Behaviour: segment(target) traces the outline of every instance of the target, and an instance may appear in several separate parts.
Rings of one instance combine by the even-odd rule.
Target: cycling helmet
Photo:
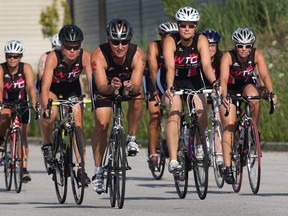
[[[209,43],[219,43],[220,41],[220,37],[221,39],[220,33],[213,29],[207,29],[203,31],[199,34],[201,34],[207,37]]]
[[[126,19],[122,18],[113,18],[109,23],[106,28],[106,34],[108,39],[117,40],[131,40],[133,35],[133,29],[131,25]]]
[[[236,43],[243,44],[254,44],[254,43],[256,39],[256,38],[254,34],[250,29],[246,28],[238,28],[237,30],[233,32],[232,36],[232,40]]]
[[[82,30],[77,26],[75,25],[64,25],[66,26],[62,27],[59,33],[59,39],[62,44],[71,44],[80,43],[82,42],[84,38]]]
[[[55,48],[60,48],[61,47],[61,43],[60,43],[58,34],[55,34],[52,38],[51,42],[54,49]]]
[[[4,47],[4,52],[7,53],[23,54],[24,50],[24,49],[20,41],[16,40],[12,40],[8,42],[7,42]]]
[[[161,36],[163,36],[168,33],[169,33],[173,34],[178,32],[178,27],[177,23],[173,22],[166,22],[161,24],[160,24],[158,28],[158,31]]]
[[[200,20],[200,16],[197,10],[191,7],[187,6],[188,7],[183,7],[179,9],[176,13],[175,17],[177,21],[185,21],[198,22]]]

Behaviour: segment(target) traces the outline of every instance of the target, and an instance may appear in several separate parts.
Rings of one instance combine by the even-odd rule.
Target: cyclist
[[[234,183],[234,179],[231,166],[231,156],[236,120],[236,107],[232,102],[230,105],[230,110],[229,115],[225,117],[226,108],[229,106],[229,100],[227,100],[227,94],[231,94],[234,95],[238,93],[243,95],[258,96],[258,87],[254,81],[254,70],[258,67],[258,72],[269,93],[274,96],[274,104],[277,104],[277,98],[273,90],[272,84],[264,56],[261,50],[254,47],[254,45],[256,38],[254,33],[248,28],[239,28],[233,32],[232,37],[235,47],[223,55],[221,62],[220,84],[223,90],[222,97],[223,95],[223,106],[220,107],[220,113],[223,126],[223,138],[222,143],[224,158],[224,175],[226,183],[230,184]],[[258,119],[260,102],[253,99],[251,107],[253,106],[252,113],[252,117],[255,121]],[[229,75],[233,77],[233,82],[229,83]]]
[[[150,92],[150,97],[147,105],[150,117],[148,129],[149,147],[150,152],[149,159],[154,168],[157,168],[158,157],[157,154],[156,149],[158,137],[158,127],[161,116],[160,108],[159,106],[155,106],[156,102],[160,101],[159,95],[161,97],[163,93],[163,87],[157,86],[158,82],[156,80],[162,79],[162,81],[166,82],[165,79],[166,70],[164,65],[164,61],[162,52],[162,48],[165,37],[170,34],[174,34],[178,32],[178,26],[176,22],[166,22],[161,24],[160,24],[158,28],[158,32],[161,38],[160,40],[156,40],[149,43],[148,48],[148,52],[147,56],[148,64],[146,65],[148,68],[147,73],[144,77],[145,82],[144,83],[144,90]]]
[[[51,116],[48,112],[47,107],[48,99],[50,98],[56,101],[61,95],[63,100],[73,96],[80,96],[83,94],[83,90],[80,85],[79,76],[81,76],[82,70],[85,69],[87,80],[89,80],[92,72],[90,60],[91,54],[87,51],[81,48],[81,44],[84,38],[82,30],[77,25],[64,25],[59,32],[59,39],[61,43],[61,49],[56,49],[50,52],[47,57],[42,81],[41,94],[41,102],[44,109],[43,116],[41,123],[44,143],[42,147],[43,152],[46,159],[51,162],[51,158],[52,154],[51,149],[51,136],[57,112],[57,108],[53,106]],[[82,140],[84,147],[84,151],[86,148],[86,143],[82,125],[83,117],[83,105],[75,105],[74,110],[77,110],[74,114],[75,123],[79,128],[82,136]],[[89,185],[90,180],[86,173],[84,173],[85,184]],[[76,175],[81,179],[82,172]]]
[[[22,62],[21,61],[24,52],[24,48],[21,42],[17,40],[10,40],[5,44],[4,49],[6,61],[3,63],[1,63],[0,70],[0,101],[29,101],[28,93],[29,93],[30,99],[35,110],[36,110],[36,105],[37,99],[36,92],[34,86],[34,73],[32,68],[30,64]],[[30,175],[27,169],[29,153],[29,149],[27,139],[28,134],[31,115],[31,111],[28,106],[22,108],[20,121],[22,124],[22,133],[24,149],[24,158],[25,158],[23,166],[23,182],[27,182],[31,181]],[[1,149],[3,152],[4,144],[4,138],[6,129],[9,127],[10,123],[11,114],[11,110],[4,107],[1,112],[0,119],[0,137],[2,144]]]
[[[92,146],[95,166],[94,175],[92,179],[93,190],[99,194],[103,193],[103,174],[102,159],[107,143],[107,133],[110,119],[112,112],[112,102],[109,100],[94,100],[94,94],[110,95],[114,93],[117,88],[121,94],[128,90],[130,95],[135,95],[136,99],[141,97],[142,89],[142,81],[143,73],[146,63],[146,58],[144,52],[134,44],[130,43],[133,35],[133,29],[128,20],[121,18],[113,18],[108,24],[106,28],[106,34],[108,42],[103,44],[96,48],[92,54],[92,63],[93,77],[92,92],[93,110],[95,118],[95,126],[92,137]],[[128,155],[135,156],[139,151],[135,136],[141,117],[143,108],[143,104],[142,100],[130,100],[128,103],[129,106],[127,114],[128,122],[128,128],[127,145]]]
[[[209,44],[210,53],[212,68],[216,76],[216,79],[219,80],[220,74],[220,64],[223,53],[222,52],[219,48],[219,45],[221,37],[220,33],[213,29],[206,29],[199,34],[201,34],[207,37]],[[216,162],[219,167],[223,167],[223,157],[219,155],[222,153],[222,147],[220,142],[219,140],[216,144],[215,151],[217,155],[216,158]],[[212,87],[211,83],[208,80],[205,75],[203,77],[205,86],[207,89],[211,89]],[[216,114],[217,119],[220,121],[220,117],[218,111]],[[208,101],[211,100],[210,96],[209,98],[208,96]]]
[[[169,111],[169,116],[166,125],[166,139],[169,151],[169,156],[170,160],[168,168],[169,172],[173,173],[178,171],[182,168],[177,159],[177,153],[180,130],[180,116],[182,104],[179,96],[174,96],[171,87],[180,88],[186,88],[198,90],[204,87],[203,81],[201,80],[200,63],[201,63],[205,75],[210,82],[214,84],[216,81],[215,75],[212,69],[208,42],[207,38],[203,35],[196,33],[197,24],[200,19],[200,16],[197,10],[188,6],[179,9],[176,13],[176,18],[179,29],[179,34],[169,36],[165,38],[163,46],[163,54],[167,71],[166,75],[167,87],[165,94],[162,99],[167,107],[169,102],[173,101],[172,105]],[[205,95],[201,94],[194,98],[195,104],[199,118],[204,129],[207,127],[208,122],[206,112],[206,99]],[[201,153],[201,146],[199,143],[197,153],[199,160],[202,155]]]

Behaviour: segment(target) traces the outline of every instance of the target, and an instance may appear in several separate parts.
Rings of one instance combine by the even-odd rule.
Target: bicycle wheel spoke
[[[166,158],[165,154],[165,150],[163,145],[165,145],[164,141],[162,140],[158,142],[156,151],[157,151],[157,159],[156,167],[150,160],[150,158],[148,158],[148,165],[152,175],[155,180],[160,180],[162,178],[165,168],[165,158]],[[150,154],[149,152],[148,157]]]
[[[185,198],[187,193],[188,187],[188,170],[186,165],[187,165],[188,160],[186,155],[183,151],[179,150],[178,152],[177,159],[179,163],[182,167],[182,170],[178,173],[174,175],[174,181],[177,193],[180,199],[181,198]]]
[[[10,130],[7,130],[5,142],[5,149],[4,162],[4,166],[5,180],[6,190],[9,191],[11,190],[12,180],[13,169],[14,165],[12,157],[12,142],[10,134]]]
[[[14,160],[14,179],[15,189],[18,194],[21,191],[22,185],[23,170],[24,156],[23,142],[20,128],[16,128],[15,131],[14,137],[15,141],[15,145]]]
[[[232,151],[232,167],[234,179],[235,181],[233,185],[232,183],[232,187],[235,192],[239,192],[241,188],[242,184],[243,168],[242,163],[241,165],[242,157],[241,153],[242,149],[242,146],[239,145],[239,126],[237,126],[234,135],[235,133],[234,139],[234,143]]]

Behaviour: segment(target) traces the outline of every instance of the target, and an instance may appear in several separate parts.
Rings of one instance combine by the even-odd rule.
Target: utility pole
[[[106,42],[106,36],[105,32],[106,22],[106,4],[105,0],[100,0],[98,1],[99,17],[99,40],[100,44]]]

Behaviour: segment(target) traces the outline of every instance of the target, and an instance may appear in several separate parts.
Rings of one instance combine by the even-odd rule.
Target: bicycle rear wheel
[[[119,128],[116,134],[116,141],[115,160],[115,168],[114,170],[116,178],[116,196],[118,207],[118,208],[122,209],[124,204],[125,195],[126,177],[127,160],[126,155],[126,150],[125,133],[123,128]]]
[[[248,145],[247,164],[247,168],[249,181],[251,189],[254,194],[257,194],[259,190],[260,185],[261,173],[261,157],[260,142],[258,130],[256,123],[252,120],[250,125],[248,129]]]
[[[85,170],[84,151],[81,136],[79,129],[76,125],[73,125],[69,135],[70,147],[69,145],[70,155],[69,162],[70,174],[72,190],[75,202],[79,205],[82,203],[84,196],[84,190],[86,186],[85,183]]]
[[[223,167],[219,167],[217,163],[217,157],[219,153],[216,152],[216,145],[219,144],[221,145],[222,139],[222,128],[221,123],[217,120],[211,129],[212,130],[214,131],[211,134],[215,135],[211,138],[212,154],[213,161],[212,162],[214,174],[216,184],[218,188],[222,188],[224,184],[224,178],[223,171]],[[222,156],[223,158],[223,155]]]
[[[208,152],[206,142],[206,138],[205,133],[202,127],[199,122],[195,122],[192,128],[192,149],[196,150],[197,148],[198,143],[202,144],[203,152],[203,158],[199,159],[197,159],[195,153],[192,160],[193,162],[193,170],[195,185],[199,198],[203,200],[204,199],[206,198],[208,186],[208,179],[209,159]]]
[[[11,130],[7,130],[6,134],[5,145],[4,162],[4,166],[5,180],[6,190],[9,191],[11,190],[12,182],[12,177],[14,165],[12,157],[12,151],[13,153],[12,146],[13,146],[12,141],[10,134],[11,134]]]
[[[14,134],[15,151],[14,154],[14,179],[15,189],[17,193],[21,193],[20,192],[22,188],[23,169],[24,159],[24,152],[23,145],[22,134],[20,128],[16,128]]]
[[[165,169],[165,160],[166,158],[165,153],[164,146],[163,146],[165,141],[162,140],[158,142],[156,152],[157,150],[158,159],[156,167],[154,167],[156,166],[151,164],[150,157],[148,160],[148,165],[152,175],[155,180],[161,180],[162,177]],[[150,155],[149,151],[148,153],[148,157]]]
[[[237,193],[240,191],[242,184],[243,171],[243,167],[241,163],[242,159],[242,153],[241,155],[242,148],[243,147],[239,145],[239,124],[236,128],[234,135],[234,143],[232,151],[232,158],[231,163],[232,161],[232,167],[234,179],[236,181],[232,185],[233,190]]]
[[[62,131],[60,128],[56,128],[53,132],[54,135],[52,145],[53,157],[54,157],[52,169],[53,169],[53,179],[56,193],[58,201],[62,204],[65,203],[67,194],[67,175],[66,173],[67,171],[65,167],[66,154],[66,150],[62,138]]]
[[[187,193],[188,187],[188,170],[189,172],[187,165],[188,165],[188,161],[186,153],[182,150],[178,150],[177,157],[177,159],[179,163],[182,167],[182,169],[179,173],[175,174],[174,175],[174,181],[177,193],[180,199],[181,198],[185,198]]]

